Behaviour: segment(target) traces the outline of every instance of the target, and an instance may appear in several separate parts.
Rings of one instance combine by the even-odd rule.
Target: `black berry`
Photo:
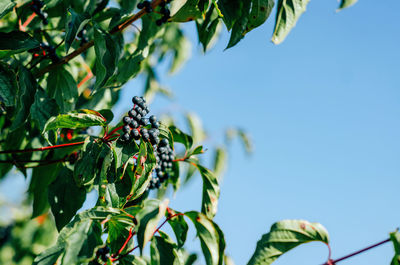
[[[149,119],[150,123],[152,124],[156,122],[157,122],[157,117],[155,115],[151,115]]]
[[[169,141],[165,138],[161,140],[159,144],[160,147],[165,147],[169,145]]]
[[[129,133],[131,129],[129,125],[125,125],[123,128],[123,132],[125,133]]]
[[[123,118],[123,122],[125,125],[129,125],[131,123],[132,119],[130,117],[126,116]]]
[[[126,133],[122,135],[121,138],[123,141],[129,141],[130,139],[130,134],[128,133]]]

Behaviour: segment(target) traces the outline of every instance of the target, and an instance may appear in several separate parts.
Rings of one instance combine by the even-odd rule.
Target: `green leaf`
[[[239,12],[238,17],[234,20],[233,24],[230,38],[227,46],[226,49],[230,48],[237,44],[244,36],[245,34],[247,25],[249,21],[249,14],[251,5],[251,1],[239,1],[238,8]]]
[[[197,20],[196,22],[196,26],[198,34],[198,38],[203,47],[203,51],[206,52],[206,51],[215,39],[216,39],[218,26],[220,25],[220,18],[217,10],[213,4],[207,12],[204,20]]]
[[[169,127],[169,131],[171,132],[173,139],[174,142],[178,142],[183,144],[187,150],[189,150],[193,144],[193,140],[191,136],[183,132],[174,126],[172,125],[170,126]]]
[[[274,5],[274,0],[253,0],[251,1],[239,1],[239,3],[236,3],[239,9],[237,16],[238,17],[232,18],[232,30],[230,39],[228,44],[227,49],[237,44],[245,35],[253,29],[260,26],[266,21],[270,14]]]
[[[215,215],[217,211],[218,201],[220,190],[217,178],[210,170],[196,163],[192,160],[186,160],[198,169],[202,177],[203,182],[203,186],[202,209],[202,213],[206,215],[208,218],[212,219]]]
[[[227,144],[231,144],[229,143],[236,137],[238,137],[241,141],[247,154],[251,154],[253,151],[253,145],[251,140],[249,136],[243,129],[234,128],[230,128],[226,130],[226,136],[225,134]]]
[[[79,254],[86,240],[87,240],[89,231],[94,223],[92,219],[85,219],[78,222],[76,222],[69,232],[69,235],[64,239],[66,242],[64,255],[62,259],[62,264],[77,264],[79,260]]]
[[[125,164],[131,158],[138,153],[139,149],[139,148],[135,141],[131,141],[127,143],[120,141],[115,141],[113,144],[113,150],[115,151],[116,161],[117,168],[118,168]]]
[[[30,113],[30,109],[33,102],[37,87],[37,84],[35,80],[30,71],[23,67],[19,67],[17,75],[18,77],[18,85],[19,89],[17,95],[17,107],[18,111],[10,129],[14,130],[24,124],[28,117]]]
[[[61,167],[62,166],[58,163],[48,165],[34,168],[32,175],[31,181],[29,187],[29,193],[33,195],[33,207],[32,218],[39,216],[47,212],[49,206],[48,195],[48,188],[49,184],[53,182],[57,176],[58,173]]]
[[[126,256],[124,256],[120,261],[119,259],[119,264],[122,265],[148,265],[148,263],[141,257],[130,255]]]
[[[244,146],[246,152],[249,154],[253,152],[253,145],[250,138],[246,132],[242,130],[239,130],[239,138],[241,139]]]
[[[36,257],[33,264],[36,265],[55,265],[59,257],[62,253],[64,249],[62,245],[56,245],[56,246],[49,248],[44,251],[39,255]]]
[[[176,22],[185,22],[192,21],[202,16],[202,11],[199,9],[198,4],[199,0],[187,0],[181,8],[172,16],[171,21]]]
[[[95,73],[96,77],[95,87],[94,89],[96,90],[104,86],[108,80],[114,73],[116,69],[122,47],[122,38],[120,34],[113,36],[110,35],[101,31],[97,27],[94,30],[94,46],[96,57],[96,69]]]
[[[176,244],[172,241],[168,235],[160,231],[158,232],[162,235],[161,237],[157,236],[153,237],[150,250],[151,254],[151,265],[168,264],[174,265],[178,265],[183,264],[183,258],[182,254],[178,250]]]
[[[263,235],[260,241],[258,241],[256,249],[248,264],[249,265],[269,265],[283,254],[292,249],[304,243],[315,241],[319,241],[328,244],[329,242],[329,238],[327,230],[319,223],[312,223],[302,220],[283,220],[272,225],[269,233]]]
[[[94,251],[98,246],[102,245],[101,234],[102,234],[100,221],[103,221],[105,218],[121,214],[119,210],[101,207],[96,207],[76,215],[74,219],[60,231],[56,244],[43,252],[35,258],[33,265],[53,265],[58,258],[62,256],[60,265],[66,265],[87,263],[90,260],[94,258]]]
[[[14,106],[16,102],[16,92],[18,89],[17,87],[16,76],[14,72],[7,63],[0,62],[0,101],[2,101],[3,102],[5,106]]]
[[[103,126],[107,123],[99,116],[94,114],[76,113],[69,113],[67,114],[61,114],[57,116],[50,118],[45,125],[43,132],[64,128],[74,129],[79,128],[86,128],[92,126]]]
[[[187,152],[186,157],[192,157],[190,156],[202,154],[206,151],[203,148],[203,146],[198,146],[192,149]]]
[[[66,113],[75,109],[75,104],[77,100],[78,96],[78,90],[77,85],[74,79],[68,71],[61,66],[59,66],[50,72],[47,81],[47,91],[50,97],[54,98],[59,106],[62,113]]]
[[[40,43],[35,39],[28,34],[24,32],[20,31],[13,31],[9,32],[0,32],[0,58],[2,58],[26,51],[34,48],[39,47]]]
[[[119,208],[119,201],[120,199],[117,193],[114,181],[115,181],[115,171],[112,170],[112,165],[114,157],[113,156],[113,152],[107,151],[104,159],[98,157],[98,163],[96,164],[101,164],[101,168],[100,175],[98,191],[99,192],[98,205],[111,207],[115,208]]]
[[[119,3],[122,9],[126,10],[128,12],[132,12],[135,7],[136,7],[137,1],[138,0],[118,0]]]
[[[272,0],[251,0],[252,4],[249,16],[249,19],[245,31],[246,33],[257,27],[261,26],[268,18],[274,6],[274,1]]]
[[[226,168],[227,164],[227,157],[228,155],[224,147],[217,147],[215,151],[214,161],[213,170],[218,179],[220,180]]]
[[[242,2],[244,1],[236,0],[219,0],[218,2],[218,6],[222,14],[223,18],[223,20],[228,30],[231,30],[235,22],[241,15],[242,10],[240,8],[243,3]]]
[[[141,52],[126,56],[125,56],[119,61],[118,66],[118,70],[116,75],[116,79],[118,83],[123,84],[135,77],[141,71],[142,67],[142,61],[145,59]]]
[[[12,11],[12,10],[16,5],[17,4],[10,0],[2,0],[0,3],[0,19],[7,14]]]
[[[87,138],[82,148],[81,152],[81,158],[76,162],[74,170],[74,177],[75,181],[79,187],[84,186],[91,186],[96,178],[100,173],[103,163],[104,159],[110,151],[110,148],[105,144],[93,138]]]
[[[32,105],[30,110],[32,119],[37,121],[39,125],[41,131],[43,131],[47,121],[53,116],[55,116],[58,114],[59,110],[58,106],[55,100],[49,97],[45,91],[43,89],[39,88],[36,92],[34,100],[34,102]]]
[[[200,118],[197,114],[193,113],[188,113],[185,115],[189,127],[191,136],[192,136],[193,142],[197,143],[201,142],[205,139],[206,135],[206,134],[203,127],[202,122]]]
[[[225,243],[223,235],[221,231],[215,223],[204,215],[197,212],[192,211],[190,212],[186,212],[185,215],[190,218],[195,226],[197,231],[197,235],[200,240],[201,246],[207,265],[223,265],[223,260],[225,247]]]
[[[70,14],[69,20],[66,27],[65,42],[65,50],[67,53],[72,44],[75,39],[76,36],[84,27],[90,20],[90,14],[86,13],[80,14],[76,13],[72,8],[69,8],[68,10]]]
[[[151,199],[145,201],[143,208],[139,213],[135,216],[139,223],[138,225],[137,236],[138,244],[142,252],[147,242],[152,238],[155,231],[160,220],[164,217],[168,203],[169,203],[168,199],[167,199],[160,203],[158,200]]]
[[[77,187],[73,178],[73,171],[65,167],[63,167],[54,182],[50,184],[48,192],[48,198],[58,231],[60,231],[65,225],[69,223],[76,213],[82,206],[86,198],[86,192],[84,188]]]
[[[297,21],[303,12],[305,12],[307,4],[308,4],[309,0],[279,0],[278,2],[276,19],[274,32],[272,38],[272,43],[278,44],[282,42],[295,25]]]
[[[121,247],[125,242],[127,238],[129,235],[129,230],[133,227],[129,223],[121,222],[119,218],[116,217],[118,216],[113,216],[115,217],[110,218],[108,222],[106,224],[108,231],[108,235],[107,242],[111,249],[111,252],[114,253],[118,252]]]
[[[355,4],[358,0],[341,0],[338,10],[339,12],[342,9],[349,7]]]
[[[392,260],[391,263],[391,265],[400,265],[400,233],[397,231],[390,233],[390,238],[393,244],[394,249],[395,253],[395,255]]]
[[[178,246],[179,248],[183,246],[186,240],[187,236],[188,229],[188,225],[185,220],[183,215],[178,215],[168,220],[169,225],[170,225],[173,230],[177,240]],[[173,215],[179,213],[170,209],[170,210],[169,214]]]
[[[155,39],[160,30],[161,27],[158,27],[154,21],[155,20],[154,15],[150,14],[146,14],[148,15],[141,17],[142,23],[142,29],[139,35],[138,40],[138,45],[137,49],[140,51],[143,50],[151,44]]]
[[[148,186],[151,179],[151,174],[156,164],[156,160],[154,155],[152,146],[148,143],[141,141],[139,152],[137,156],[137,165],[130,167],[133,169],[127,169],[133,183],[130,196],[131,201],[136,199],[140,197],[146,190]]]

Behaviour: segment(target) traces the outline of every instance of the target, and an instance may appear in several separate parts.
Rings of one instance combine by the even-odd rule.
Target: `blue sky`
[[[255,153],[249,158],[242,151],[240,144],[235,144],[231,149],[229,167],[222,184],[219,208],[216,220],[225,233],[228,252],[238,265],[245,264],[253,253],[256,243],[274,222],[283,219],[304,219],[324,224],[330,233],[334,259],[387,238],[390,232],[400,225],[400,213],[398,209],[400,130],[398,118],[400,114],[400,65],[398,13],[400,2],[392,0],[378,5],[376,1],[364,0],[349,9],[336,13],[337,1],[311,1],[306,12],[283,44],[276,46],[269,41],[274,23],[273,19],[266,24],[250,33],[234,48],[223,51],[227,43],[227,33],[223,34],[222,40],[208,54],[202,55],[199,46],[194,45],[192,58],[176,76],[162,76],[162,81],[176,93],[172,104],[178,104],[181,109],[198,113],[211,137],[210,145],[220,140],[223,129],[229,126],[242,126],[251,134],[255,145]],[[323,244],[313,243],[294,250],[278,260],[275,265],[320,264],[326,261],[327,249]],[[201,198],[201,180],[196,180],[172,199],[171,205],[178,210],[199,209]],[[339,264],[376,265],[389,264],[393,254],[392,246],[387,244]],[[158,98],[151,107],[156,111],[164,110],[169,102]],[[140,86],[134,82],[124,92],[129,99]],[[194,36],[194,25],[187,25],[187,32]]]
[[[274,25],[273,19],[261,27],[251,32],[234,48],[224,51],[229,36],[224,32],[220,41],[211,51],[203,55],[199,46],[194,45],[192,58],[177,75],[164,75],[161,79],[175,94],[173,102],[158,97],[151,107],[156,113],[177,105],[183,110],[196,112],[202,119],[210,137],[209,145],[222,140],[222,131],[229,126],[243,126],[251,135],[256,148],[251,158],[244,154],[240,144],[236,143],[231,147],[229,167],[221,185],[221,194],[216,221],[225,233],[228,252],[238,265],[245,264],[253,253],[256,243],[275,221],[286,219],[303,219],[322,223],[330,233],[333,258],[337,258],[384,239],[400,225],[400,212],[398,208],[400,131],[399,121],[400,109],[400,50],[400,29],[398,19],[399,1],[391,0],[379,4],[371,0],[361,0],[352,8],[336,13],[337,1],[311,1],[306,12],[283,44],[276,46],[269,41]],[[323,244],[312,243],[293,250],[273,264],[280,265],[317,265],[326,261],[327,249]],[[172,199],[171,206],[180,211],[200,209],[201,195],[201,179],[192,182]],[[389,264],[393,254],[392,246],[387,244],[339,264],[376,265]],[[141,83],[134,80],[126,88],[116,112],[128,111],[131,96],[140,93]],[[196,44],[194,26],[189,24],[186,29]],[[187,240],[196,246],[193,235]]]

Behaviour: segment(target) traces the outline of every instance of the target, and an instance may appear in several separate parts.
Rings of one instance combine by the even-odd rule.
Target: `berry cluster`
[[[167,171],[171,169],[173,164],[172,163],[174,159],[174,154],[172,149],[169,145],[168,139],[163,138],[155,149],[155,156],[157,163],[156,167],[155,168],[155,175],[152,179],[150,183],[148,188],[151,189],[159,188],[162,183],[166,181],[169,177],[169,175]]]
[[[169,21],[168,20],[170,17],[170,10],[167,8],[166,3],[167,2],[162,2],[160,5],[160,12],[162,15],[162,17],[160,19],[156,20],[156,25],[159,26],[160,26],[165,23]]]
[[[153,11],[153,8],[151,6],[151,2],[146,0],[146,1],[141,2],[137,4],[137,8],[140,9],[145,9],[146,12],[149,13]]]
[[[159,123],[154,115],[150,116],[150,118],[146,118],[146,116],[149,112],[145,99],[142,97],[135,96],[132,99],[134,106],[128,113],[128,116],[123,117],[123,121],[124,125],[122,129],[124,133],[121,137],[121,140],[125,141],[129,141],[133,139],[138,141],[141,137],[145,142],[150,141],[151,144],[154,145],[158,144],[160,140],[158,136],[159,134],[158,128],[160,124]],[[150,121],[151,128],[149,129],[146,128]]]
[[[124,126],[122,127],[123,133],[120,138],[124,142],[130,142],[132,139],[136,141],[142,139],[146,142],[149,142],[153,145],[155,158],[157,163],[154,171],[155,175],[150,182],[148,189],[152,189],[160,187],[161,183],[168,179],[169,175],[167,171],[171,169],[173,165],[174,155],[173,151],[169,144],[169,141],[165,138],[160,140],[159,135],[159,128],[160,124],[155,115],[153,115],[148,118],[145,117],[149,113],[149,109],[144,98],[136,96],[131,99],[134,105],[132,109],[128,112],[128,116],[123,117]]]
[[[48,19],[47,21],[48,13],[42,12],[41,8],[42,9],[44,5],[43,1],[39,0],[34,0],[29,4],[31,4],[30,9],[39,16],[42,21],[43,24],[46,25],[48,24]]]

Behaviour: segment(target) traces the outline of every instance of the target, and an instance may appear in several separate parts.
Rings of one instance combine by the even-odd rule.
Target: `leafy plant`
[[[0,226],[0,263],[5,264],[132,264],[193,264],[198,257],[184,249],[190,221],[197,232],[206,265],[232,264],[230,258],[226,256],[224,234],[213,219],[216,214],[220,190],[219,186],[228,156],[227,147],[234,137],[241,139],[247,153],[252,151],[251,140],[242,129],[231,128],[226,131],[226,142],[216,146],[211,170],[204,165],[202,143],[207,136],[197,116],[192,113],[185,114],[189,134],[178,127],[171,115],[158,119],[153,115],[147,103],[157,94],[171,94],[158,82],[157,64],[172,58],[169,72],[175,72],[188,58],[188,42],[181,25],[190,21],[195,22],[199,41],[206,52],[216,40],[223,25],[231,33],[227,48],[235,46],[248,33],[266,22],[275,6],[277,11],[272,41],[277,44],[285,39],[306,9],[309,0],[251,0],[243,1],[161,0],[145,1],[125,0],[111,1],[49,0],[45,1],[3,0],[0,4],[0,129],[0,178],[4,178],[13,167],[30,178],[29,199],[24,205],[32,205],[31,221],[25,213],[12,223]],[[299,220],[284,220],[273,225],[270,232],[262,237],[248,264],[270,264],[285,252],[303,243],[318,241],[329,244],[327,232],[320,224]],[[167,189],[177,190],[195,176],[197,171],[203,180],[202,201],[198,211],[180,212],[168,206]],[[118,101],[122,86],[139,75],[145,77],[143,97],[134,96],[132,108],[125,117],[115,119],[111,109]],[[99,196],[93,208],[80,211],[89,193],[93,191]],[[398,232],[390,235],[397,253],[391,264],[398,264]],[[161,230],[168,224],[173,231],[175,239]],[[339,9],[352,5],[357,1],[341,1]],[[15,255],[11,257],[4,254],[12,250]]]

